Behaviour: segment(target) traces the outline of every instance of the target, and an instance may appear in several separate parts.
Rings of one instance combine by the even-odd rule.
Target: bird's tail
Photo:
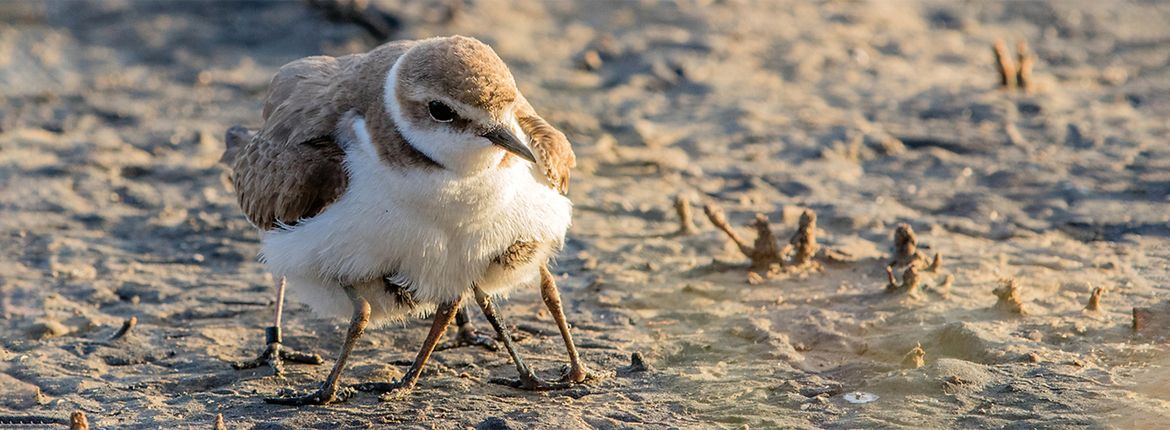
[[[229,167],[233,166],[239,153],[242,149],[255,135],[256,131],[248,129],[240,125],[236,125],[229,128],[226,132],[224,141],[225,143],[225,150],[219,161]]]

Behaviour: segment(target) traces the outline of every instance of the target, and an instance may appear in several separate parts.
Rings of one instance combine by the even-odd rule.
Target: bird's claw
[[[553,382],[545,381],[533,375],[526,377],[522,377],[517,379],[505,378],[492,378],[489,382],[496,384],[503,385],[522,390],[529,391],[550,391],[570,388],[576,384],[561,381]]]
[[[566,389],[592,381],[598,380],[592,373],[589,373],[583,366],[566,369],[561,377],[556,381],[546,381],[541,379],[533,374],[528,374],[517,379],[503,378],[492,378],[489,382],[528,391],[549,391]]]
[[[305,364],[322,364],[324,361],[320,355],[300,352],[286,347],[278,342],[273,342],[268,344],[265,350],[258,356],[252,359],[233,363],[232,366],[237,369],[251,369],[260,367],[266,365],[273,369],[274,375],[279,376],[283,375],[284,371],[283,361],[287,360],[291,362]]]
[[[356,385],[353,388],[359,391],[382,393],[379,397],[379,401],[390,401],[402,399],[412,391],[413,388],[399,381],[390,383],[380,382],[364,383]]]
[[[351,387],[358,391],[367,392],[385,393],[397,389],[403,385],[399,382],[392,382],[388,383],[384,382],[369,382],[365,383],[357,384]]]
[[[580,367],[570,368],[564,370],[562,375],[558,382],[573,384],[579,384],[591,381],[596,380],[596,377],[582,366]]]

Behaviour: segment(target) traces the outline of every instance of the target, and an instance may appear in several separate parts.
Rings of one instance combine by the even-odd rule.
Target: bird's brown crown
[[[487,45],[476,39],[462,36],[453,36],[423,40],[406,52],[400,62],[397,91],[400,98],[411,100],[420,100],[434,94],[442,94],[456,101],[494,113],[500,112],[518,98],[518,91],[513,77],[501,58]]]

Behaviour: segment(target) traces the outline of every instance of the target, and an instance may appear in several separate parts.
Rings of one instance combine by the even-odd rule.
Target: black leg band
[[[265,330],[267,344],[282,343],[282,333],[280,327],[272,326],[274,327],[267,327]]]

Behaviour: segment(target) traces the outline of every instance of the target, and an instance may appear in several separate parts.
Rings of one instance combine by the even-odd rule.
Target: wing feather
[[[272,79],[262,114],[264,125],[240,151],[233,166],[233,180],[240,206],[249,220],[260,229],[268,230],[283,224],[292,225],[302,219],[314,216],[340,197],[349,182],[343,166],[344,152],[332,136],[340,114],[332,97],[337,93],[338,75],[353,59],[318,56],[301,59],[283,66]]]
[[[521,95],[517,101],[517,120],[521,128],[529,138],[533,151],[536,156],[538,165],[552,186],[562,194],[567,194],[570,180],[570,172],[577,162],[569,141],[564,133],[554,127],[536,113],[534,109],[525,98]]]
[[[271,81],[262,113],[264,125],[235,155],[233,180],[239,203],[248,219],[259,228],[267,230],[317,215],[340,197],[348,186],[348,177],[344,167],[345,151],[334,136],[345,113],[380,109],[382,102],[382,84],[385,74],[399,57],[416,42],[397,41],[385,44],[367,53],[339,57],[319,56],[303,58],[282,66]]]

